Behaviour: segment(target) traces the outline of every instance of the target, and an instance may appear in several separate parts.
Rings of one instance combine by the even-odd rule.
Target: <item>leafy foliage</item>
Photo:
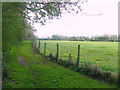
[[[2,27],[3,31],[2,35],[3,39],[3,50],[4,52],[9,49],[10,49],[12,45],[18,44],[18,42],[29,37],[30,36],[34,37],[33,32],[35,31],[34,27],[31,27],[34,22],[40,22],[43,26],[47,19],[54,19],[52,18],[61,16],[61,13],[65,11],[70,12],[74,11],[75,12],[82,11],[80,5],[77,3],[81,2],[79,0],[75,2],[65,2],[61,1],[57,2],[40,2],[42,1],[36,2],[3,2],[2,15]],[[34,13],[34,17],[32,18],[28,15],[32,13]],[[77,9],[73,9],[76,7],[77,7]],[[32,32],[30,30],[31,28]],[[81,1],[82,2],[85,0]],[[27,18],[27,22],[26,20]],[[28,24],[29,22],[29,26]]]
[[[2,37],[3,41],[2,40],[3,48],[2,47],[3,51],[5,51],[11,48],[12,45],[15,45],[19,43],[19,41],[23,40],[25,37],[27,33],[26,27],[27,28],[28,28],[27,25],[27,24],[24,18],[23,14],[24,14],[23,12],[25,8],[24,9],[25,3],[20,3],[16,2],[18,3],[12,2],[5,2],[1,5],[3,6],[2,11],[3,11],[2,14],[2,31],[3,29],[2,33]]]
[[[27,2],[26,11],[26,16],[27,14],[26,18],[28,18],[32,24],[36,22],[38,22],[42,24],[43,26],[47,20],[50,19],[57,18],[61,17],[61,14],[65,12],[72,13],[78,14],[76,13],[81,12],[82,12],[82,11],[81,7],[80,2],[82,3],[84,2],[88,2],[83,0],[78,0],[75,2],[70,2],[72,1],[66,2],[61,1],[57,2],[59,1],[55,2],[47,2],[49,1],[45,2],[46,1],[42,2],[43,1],[35,2]],[[30,14],[33,13],[34,15],[35,16],[31,18],[28,14]]]

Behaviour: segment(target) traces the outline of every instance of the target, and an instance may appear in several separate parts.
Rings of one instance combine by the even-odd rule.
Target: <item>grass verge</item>
[[[80,74],[63,67],[54,63],[50,62],[50,61],[45,59],[39,55],[33,53],[33,51],[30,45],[30,42],[26,41],[25,42],[21,42],[23,43],[19,46],[13,47],[9,53],[9,57],[7,61],[7,63],[5,63],[5,75],[4,79],[3,88],[117,88],[117,86],[116,85],[103,82],[98,81]]]

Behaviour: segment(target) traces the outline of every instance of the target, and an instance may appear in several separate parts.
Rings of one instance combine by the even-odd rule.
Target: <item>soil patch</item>
[[[19,58],[18,56],[18,60],[20,64],[26,67],[28,66],[28,65],[25,58],[20,56]]]

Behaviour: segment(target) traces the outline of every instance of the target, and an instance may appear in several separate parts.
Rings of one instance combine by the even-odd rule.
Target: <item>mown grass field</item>
[[[41,40],[41,51],[43,54],[44,50],[44,43],[46,42],[47,44],[46,55],[49,55],[51,53],[55,55],[56,53],[56,46],[57,48],[56,44],[59,43],[59,58],[66,60],[68,60],[68,55],[71,54],[72,54],[72,58],[75,62],[77,59],[77,48],[79,43],[80,45],[80,62],[85,62],[98,65],[98,66],[104,70],[106,70],[112,72],[118,72],[118,42],[96,42],[80,41],[51,41]]]
[[[21,45],[13,47],[9,53],[8,60],[7,58],[7,62],[5,65],[5,72],[4,74],[5,80],[3,84],[3,88],[117,88],[117,86],[115,85],[104,82],[101,82],[85,76],[78,73],[70,70],[52,62],[49,61],[51,60],[47,60],[41,57],[41,56],[34,53],[30,45],[30,42],[26,42],[26,41],[21,44]]]

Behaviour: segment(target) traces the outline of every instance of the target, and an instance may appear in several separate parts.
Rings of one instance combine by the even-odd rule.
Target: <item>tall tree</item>
[[[2,28],[3,30],[2,35],[3,39],[2,44],[3,42],[3,48],[2,48],[4,52],[10,49],[11,47],[27,37],[27,35],[29,36],[35,36],[33,34],[33,32],[36,30],[33,28],[34,27],[27,29],[25,28],[31,27],[34,22],[38,22],[42,24],[42,25],[49,19],[57,18],[61,17],[61,13],[65,12],[66,10],[69,13],[73,12],[78,13],[80,11],[82,12],[81,6],[79,4],[80,1],[81,3],[85,0],[79,0],[75,2],[65,2],[61,1],[57,2],[25,2],[3,2],[2,7]],[[34,15],[34,17],[32,18],[28,15],[31,13],[35,14]],[[31,31],[29,31],[29,29],[33,30]],[[29,34],[29,35],[28,34],[28,31],[30,33]],[[30,25],[27,24],[29,23]],[[78,9],[75,9],[76,8]]]
[[[23,40],[24,32],[24,28],[26,27],[25,24],[26,26],[25,20],[23,14],[23,12],[25,8],[25,3],[21,3],[9,2],[6,2],[2,3],[2,43],[3,45],[2,50],[5,51],[9,49],[10,49],[11,46],[17,44],[17,42],[21,40],[22,38]]]
[[[27,2],[26,11],[26,18],[30,20],[32,25],[33,23],[38,22],[42,24],[43,26],[47,20],[50,19],[56,18],[60,18],[62,13],[66,12],[71,13],[77,14],[79,12],[83,12],[81,6],[80,2],[81,3],[87,2],[87,0],[78,0],[74,2],[70,2],[72,1],[70,0],[67,2],[62,1],[64,0],[59,0],[59,3],[58,1],[56,2],[52,2],[49,0],[47,2],[43,1],[45,2]],[[34,17],[31,18],[28,14],[30,14],[30,13],[34,14]]]

